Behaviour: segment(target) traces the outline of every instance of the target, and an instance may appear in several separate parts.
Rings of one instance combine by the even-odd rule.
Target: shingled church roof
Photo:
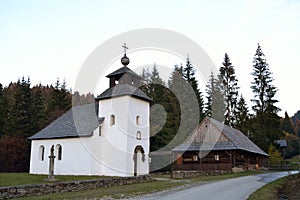
[[[197,130],[190,135],[183,143],[171,150],[174,151],[199,151],[201,148],[201,151],[216,150],[242,150],[266,156],[269,155],[263,151],[239,130],[235,129],[224,124],[212,118],[206,117],[200,124]],[[198,134],[214,134],[219,136],[216,142],[206,142],[196,139]],[[208,123],[213,127],[214,132],[201,133],[200,128],[202,126],[207,126]],[[225,138],[224,140],[220,140],[221,137]]]
[[[103,92],[103,93],[98,96],[97,96],[96,100],[108,99],[109,98],[115,97],[128,95],[134,97],[145,100],[149,102],[150,102],[153,100],[149,97],[140,89],[128,84],[118,84],[113,87],[109,88]]]
[[[29,140],[50,139],[63,138],[84,137],[88,137],[93,135],[93,131],[104,121],[104,118],[97,118],[95,108],[95,104],[88,104],[90,105],[78,106],[74,106],[68,111],[45,128],[40,131],[32,136],[28,138]]]
[[[140,79],[142,79],[141,77],[129,68],[127,66],[123,66],[125,67],[122,67],[113,72],[106,76],[107,77],[109,78],[114,76],[123,75],[126,73],[128,73]]]

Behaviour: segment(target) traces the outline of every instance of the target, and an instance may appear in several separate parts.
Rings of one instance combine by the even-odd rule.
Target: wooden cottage
[[[240,131],[223,124],[222,122],[206,117],[200,124],[198,127],[183,143],[172,149],[173,158],[175,161],[173,164],[173,170],[184,170],[215,171],[217,170],[232,171],[232,168],[237,167],[245,169],[257,169],[267,163],[268,154],[262,150]]]

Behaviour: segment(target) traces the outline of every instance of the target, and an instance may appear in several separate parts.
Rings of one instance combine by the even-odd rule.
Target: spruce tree
[[[32,88],[33,102],[33,108],[34,106],[33,112],[34,130],[34,132],[38,132],[39,131],[47,125],[48,118],[48,114],[46,106],[45,98],[43,94],[43,87],[40,83],[39,85]]]
[[[65,79],[62,85],[60,84],[59,77],[56,82],[54,88],[51,84],[49,91],[48,104],[49,120],[52,121],[60,116],[65,112],[71,108],[72,104],[72,96],[68,90],[66,88],[66,84]]]
[[[24,137],[24,138],[29,137],[32,133],[33,135],[32,126],[33,122],[32,117],[32,99],[30,85],[30,81],[29,79],[26,81],[23,76],[22,81],[19,80],[16,85],[13,96],[12,100],[9,107],[8,114],[7,129],[7,134],[11,136]]]
[[[258,47],[254,56],[253,65],[253,70],[252,75],[254,80],[251,84],[251,88],[254,94],[254,99],[250,100],[255,104],[251,107],[255,113],[252,123],[252,130],[253,136],[252,138],[256,144],[264,150],[268,151],[270,144],[274,143],[274,140],[280,139],[283,135],[280,129],[280,119],[277,114],[280,110],[275,104],[279,101],[275,99],[275,95],[278,89],[272,84],[274,80],[271,75],[273,74],[269,71],[269,66],[261,49],[261,47],[258,43]]]
[[[236,122],[234,127],[242,132],[248,136],[249,126],[249,118],[250,120],[249,111],[246,102],[242,94],[238,101],[235,110]]]
[[[220,80],[215,78],[215,76],[212,71],[210,77],[210,78],[206,88],[207,96],[207,101],[205,105],[206,111],[206,115],[215,119],[219,121],[224,122],[225,105],[224,102],[224,95],[221,88],[221,82]]]
[[[251,88],[254,94],[254,99],[251,100],[254,104],[252,108],[255,112],[256,114],[261,113],[268,112],[272,112],[277,113],[280,109],[275,106],[275,103],[279,102],[274,98],[274,97],[277,91],[276,87],[271,84],[274,80],[271,75],[273,74],[269,71],[269,66],[259,44],[258,43],[258,47],[254,56],[253,65],[253,72],[250,74],[253,76],[254,80],[251,84]]]
[[[150,135],[151,133],[150,143],[151,151],[155,151],[166,146],[173,138],[176,132],[174,130],[176,127],[172,119],[172,110],[171,103],[169,95],[169,91],[166,86],[159,74],[159,72],[156,65],[154,63],[150,72],[149,68],[142,71],[142,75],[145,84],[140,87],[153,101],[151,104],[151,110],[150,117],[151,121],[150,128]]]
[[[179,127],[177,132],[176,139],[172,144],[177,145],[184,141],[188,135],[190,135],[199,124],[200,118],[199,105],[199,101],[192,86],[184,77],[184,69],[182,65],[180,67],[176,66],[175,67],[168,82],[169,88],[174,95],[171,99],[172,104],[178,101],[179,105],[178,107],[173,106],[174,109],[173,112],[176,122],[179,122]],[[191,82],[193,77],[191,75],[190,77]]]
[[[60,94],[59,97],[60,101],[59,104],[59,108],[64,111],[66,111],[70,109],[71,107],[71,94],[67,89],[67,84],[65,79],[60,87],[59,94]]]
[[[239,88],[237,84],[238,81],[235,74],[235,70],[234,67],[230,61],[230,59],[227,53],[225,53],[224,60],[219,70],[219,79],[221,82],[221,88],[223,92],[224,96],[225,106],[225,110],[224,123],[230,126],[234,126],[236,119],[234,110],[235,110],[237,102],[238,94],[238,90]]]
[[[188,83],[190,84],[193,89],[198,101],[200,116],[200,121],[204,118],[205,114],[204,113],[204,101],[202,93],[199,88],[198,82],[195,76],[195,71],[194,66],[193,66],[189,57],[188,55],[186,59],[186,64],[182,71],[183,72],[183,76]]]

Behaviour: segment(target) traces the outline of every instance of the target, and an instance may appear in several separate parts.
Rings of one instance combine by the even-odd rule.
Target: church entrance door
[[[145,160],[145,156],[144,152],[145,154],[143,147],[140,145],[139,145],[135,147],[133,159],[134,161],[134,176],[139,176],[137,175],[141,174],[142,170],[142,164]]]

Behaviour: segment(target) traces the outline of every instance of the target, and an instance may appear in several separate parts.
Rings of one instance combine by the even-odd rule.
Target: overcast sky
[[[195,0],[187,1],[167,0],[137,1],[73,1],[47,0],[41,1],[11,0],[0,0],[0,64],[1,68],[0,81],[6,87],[10,81],[14,82],[23,76],[30,77],[33,85],[40,83],[45,84],[54,84],[57,78],[66,79],[69,87],[73,88],[78,72],[88,55],[98,46],[115,35],[138,28],[160,28],[172,30],[185,35],[199,44],[211,58],[218,69],[221,65],[225,52],[229,54],[231,61],[235,67],[242,93],[248,100],[253,97],[250,87],[253,56],[259,42],[275,79],[274,83],[279,89],[276,98],[281,102],[277,105],[283,110],[280,115],[286,110],[291,115],[300,110],[299,91],[299,66],[298,62],[300,53],[300,2],[283,0],[261,1],[250,0],[246,1],[239,0],[223,1],[199,1]],[[170,62],[176,64],[176,60]]]

